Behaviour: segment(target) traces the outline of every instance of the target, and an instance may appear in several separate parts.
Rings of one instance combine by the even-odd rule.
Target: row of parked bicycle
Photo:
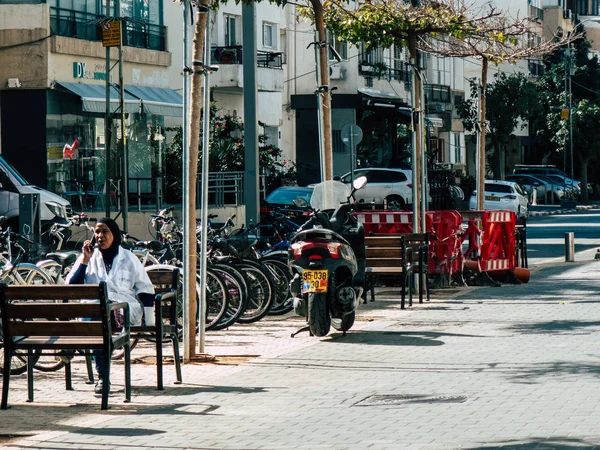
[[[260,238],[258,232],[260,225],[235,229],[234,216],[219,224],[208,222],[208,248],[205,290],[206,306],[205,327],[207,331],[224,329],[236,323],[250,323],[260,320],[268,314],[284,314],[294,308],[288,287],[291,277],[287,264],[288,237],[299,227],[282,214],[274,213],[274,223],[269,226],[271,238]],[[91,234],[96,221],[82,214],[73,216],[67,224],[55,224],[48,230],[49,238],[54,244],[55,250],[36,263],[22,262],[27,257],[24,243],[32,244],[27,238],[9,230],[0,232],[0,282],[12,284],[40,284],[63,283],[70,269],[79,255],[79,250],[64,250],[64,247],[81,248],[79,242],[67,242],[74,226],[87,228],[86,237]],[[155,232],[155,240],[141,241],[124,233],[122,244],[137,256],[148,271],[161,270],[166,267],[182,267],[183,229],[172,215],[173,208],[166,208],[153,215],[149,224]],[[62,367],[60,358],[40,358],[35,367],[41,370],[56,370]],[[26,369],[26,359],[24,355],[21,361],[13,362],[12,373],[20,373]],[[180,294],[179,314],[180,330],[182,330],[182,297]],[[202,287],[199,273],[196,287],[199,300]],[[0,354],[0,371],[4,365]],[[197,232],[199,238],[201,228],[198,223]]]

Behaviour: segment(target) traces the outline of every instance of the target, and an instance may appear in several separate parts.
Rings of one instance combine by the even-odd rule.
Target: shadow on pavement
[[[584,330],[593,327],[600,327],[600,321],[578,321],[556,320],[557,321],[525,323],[516,324],[506,328],[507,330],[514,331],[524,334],[562,334],[571,333],[578,330]],[[591,333],[593,331],[589,330],[587,334]]]
[[[486,444],[474,447],[462,447],[466,450],[491,450],[498,449],[541,450],[549,450],[562,449],[566,450],[571,449],[597,449],[599,446],[581,439],[562,437],[541,438],[534,437],[527,441],[519,440],[511,440],[500,442],[496,444]]]
[[[362,330],[353,334],[352,330],[345,335],[341,334],[333,334],[330,339],[321,341],[324,343],[337,344],[358,344],[381,345],[410,346],[441,346],[445,343],[439,339],[447,336],[460,337],[480,337],[475,335],[430,332],[402,332],[386,331]]]
[[[546,266],[532,272],[529,283],[516,285],[510,284],[504,284],[500,287],[481,287],[466,291],[459,297],[461,301],[488,300],[495,302],[528,301],[533,303],[540,302],[559,302],[567,300],[571,302],[594,301],[598,299],[598,290],[600,286],[600,281],[597,276],[600,265],[594,262],[587,262],[583,263],[567,263],[556,265]]]
[[[509,378],[512,382],[519,384],[537,384],[542,382],[541,378],[546,377],[551,377],[556,380],[559,377],[573,376],[577,379],[584,375],[588,375],[596,378],[600,378],[600,364],[581,363],[571,362],[558,361],[554,362],[547,362],[536,364],[534,363],[527,367],[520,367],[511,370]]]

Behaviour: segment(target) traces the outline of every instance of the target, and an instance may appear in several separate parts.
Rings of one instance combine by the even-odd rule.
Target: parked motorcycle
[[[306,318],[308,325],[292,335],[308,330],[313,336],[327,336],[331,326],[344,333],[353,326],[355,318],[355,311],[360,301],[364,287],[366,258],[364,229],[352,214],[355,204],[353,193],[366,184],[367,178],[363,176],[356,179],[351,187],[338,181],[326,181],[315,185],[310,204],[313,213],[309,220],[300,228],[292,240],[288,253],[288,264],[293,275],[290,285],[290,291],[294,297],[294,309],[297,314]],[[301,207],[308,207],[305,199],[295,199],[295,205]]]

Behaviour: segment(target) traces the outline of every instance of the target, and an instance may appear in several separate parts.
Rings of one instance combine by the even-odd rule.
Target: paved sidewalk
[[[111,411],[99,411],[100,400],[85,382],[83,363],[75,364],[75,392],[64,392],[63,373],[44,374],[36,372],[36,403],[26,403],[26,376],[13,377],[9,401],[13,408],[0,412],[0,445],[5,448],[150,449],[458,449],[509,448],[532,449],[600,448],[600,370],[598,342],[600,335],[599,262],[548,265],[535,270],[529,284],[437,290],[431,302],[401,311],[398,288],[379,288],[376,302],[361,306],[359,319],[347,336],[336,333],[321,339],[302,334],[291,340],[290,335],[302,322],[291,315],[208,335],[207,351],[218,356],[217,364],[184,365],[184,385],[176,386],[173,366],[165,366],[166,391],[156,392],[154,366],[142,363],[133,365],[133,402],[123,404],[122,366],[115,365]],[[132,356],[150,355],[148,348],[135,349]]]

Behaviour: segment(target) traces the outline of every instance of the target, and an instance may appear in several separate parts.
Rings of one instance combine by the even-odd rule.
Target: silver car
[[[515,175],[508,175],[504,178],[508,181],[512,181],[517,183],[523,187],[529,195],[531,200],[534,201],[534,190],[536,203],[551,204],[560,203],[565,194],[564,186],[556,183],[554,180],[544,175],[517,174]]]
[[[529,214],[528,209],[528,198],[527,194],[520,185],[512,181],[494,180],[486,180],[484,194],[484,210],[506,210],[513,211],[518,219],[523,219],[527,218]],[[474,190],[469,202],[469,209],[473,210],[477,210],[477,203],[476,192]]]

